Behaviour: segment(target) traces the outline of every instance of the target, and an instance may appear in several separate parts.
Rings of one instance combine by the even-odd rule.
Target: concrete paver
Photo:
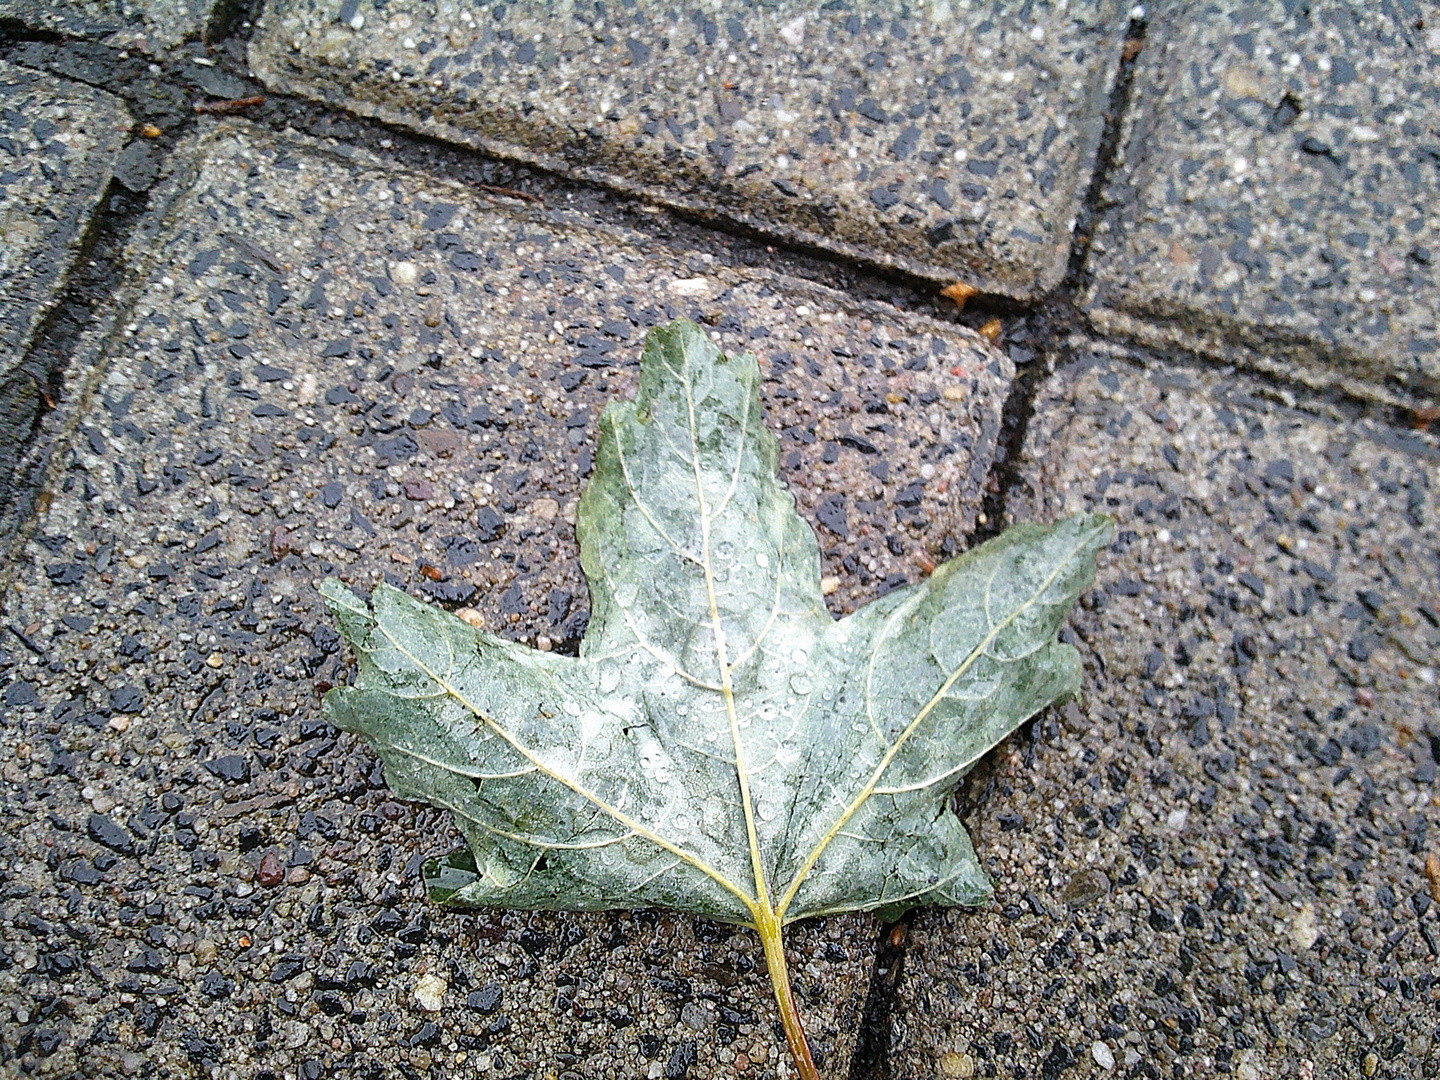
[[[420,861],[457,843],[444,814],[391,800],[373,755],[319,719],[319,692],[346,677],[347,659],[312,585],[330,573],[365,589],[382,578],[452,607],[471,606],[491,629],[544,647],[573,648],[588,616],[571,525],[603,403],[632,392],[644,328],[682,314],[709,325],[723,349],[755,348],[767,365],[766,405],[803,512],[819,525],[832,606],[841,611],[919,573],[914,560],[940,557],[972,523],[1013,368],[974,333],[707,255],[670,249],[654,238],[375,164],[347,149],[286,140],[228,123],[177,150],[176,172],[154,195],[160,216],[133,250],[137,293],[74,443],[5,594],[0,759],[8,827],[0,833],[7,963],[0,972],[0,1046],[23,1069],[136,1071],[157,1066],[227,1078],[355,1072],[623,1077],[785,1073],[758,946],[744,933],[663,913],[447,913],[419,891]],[[845,1076],[870,973],[877,923],[857,915],[796,927],[790,940],[803,1011],[827,1075]]]
[[[372,159],[364,150],[202,120],[202,134],[128,184],[151,191],[115,299],[77,334],[62,409],[45,419],[24,483],[54,465],[19,559],[0,572],[0,1063],[27,1074],[270,1076],[781,1076],[788,1070],[757,948],[746,934],[657,911],[581,916],[438,910],[420,892],[421,861],[459,843],[444,815],[392,799],[369,751],[319,720],[319,692],[347,676],[346,658],[312,587],[332,573],[363,589],[383,578],[537,646],[573,650],[589,615],[571,527],[602,405],[631,392],[644,329],[680,314],[709,326],[724,349],[759,352],[785,477],[820,537],[830,606],[846,612],[956,551],[976,524],[1014,374],[1011,360],[968,331],[759,268],[722,234],[687,247],[662,231],[593,221],[559,194],[528,204]],[[1096,329],[1160,348],[1148,369],[1109,342],[1070,343],[1082,359],[1042,384],[1006,506],[1017,521],[1101,508],[1117,517],[1117,540],[1066,633],[1087,658],[1083,700],[1040,717],[966,778],[958,800],[998,890],[991,910],[915,913],[889,1030],[892,1076],[1440,1076],[1440,851],[1436,441],[1296,400],[1263,380],[1179,364],[1174,345],[1296,381],[1411,404],[1435,395],[1434,30],[1395,8],[1323,3],[1154,7],[1080,302]],[[1030,299],[1059,282],[1128,12],[1101,0],[1000,11],[966,3],[724,6],[434,5],[272,0],[250,52],[270,86],[850,258]],[[40,409],[38,384],[17,367],[62,290],[131,124],[115,99],[0,62],[5,392],[0,461],[8,473]],[[55,71],[97,84],[218,23],[200,0],[158,0],[135,8],[0,0],[0,18],[93,41],[44,44]],[[879,924],[851,916],[795,927],[789,944],[802,1008],[825,1076],[849,1075]],[[190,121],[190,90],[154,65],[170,119]],[[209,97],[241,84],[220,54]]]
[[[49,372],[24,370],[22,365],[39,331],[56,306],[67,279],[84,246],[84,238],[109,183],[117,159],[128,137],[131,122],[121,102],[110,95],[0,61],[0,266],[0,505],[10,502],[12,473],[41,410]]]
[[[224,24],[238,5],[236,0],[138,0],[132,3],[119,4],[96,0],[0,0],[0,19],[16,22],[28,30],[94,40],[113,47],[159,54],[189,40],[208,39],[214,29]]]
[[[998,17],[989,6],[948,0],[914,7],[878,0],[849,4],[711,4],[695,10],[647,0],[604,8],[533,1],[448,7],[412,2],[281,0],[268,6],[250,50],[252,67],[268,85],[466,145],[865,261],[1014,297],[1036,297],[1061,281],[1073,225],[1093,162],[1125,21],[1125,5],[1106,0],[1027,5],[1022,18]]]
[[[1117,205],[1097,230],[1090,264],[1095,281],[1084,301],[1099,329],[1218,355],[1319,385],[1355,388],[1364,395],[1411,401],[1440,395],[1440,348],[1436,322],[1440,291],[1434,257],[1440,225],[1430,211],[1437,180],[1436,135],[1440,128],[1440,79],[1434,62],[1440,31],[1402,5],[1326,2],[1297,6],[1276,0],[1260,4],[1215,4],[1202,19],[1186,4],[1158,11],[1137,67],[1127,132],[1108,195]]]
[[[1045,519],[1100,509],[1116,517],[1117,541],[1102,558],[1096,590],[1074,613],[1070,635],[1087,658],[1084,696],[1002,750],[962,791],[977,846],[999,880],[991,912],[916,914],[897,1013],[896,1077],[1041,1075],[1431,1077],[1439,1070],[1440,881],[1426,872],[1437,851],[1437,666],[1440,620],[1434,597],[1440,529],[1435,442],[1297,412],[1277,403],[1261,382],[1166,365],[1146,370],[1096,354],[1060,374],[1041,392],[1025,451],[1016,517]]]

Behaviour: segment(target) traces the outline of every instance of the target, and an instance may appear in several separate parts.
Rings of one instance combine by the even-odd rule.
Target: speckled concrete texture
[[[0,248],[0,507],[12,500],[12,475],[42,409],[50,372],[28,370],[22,366],[41,326],[56,306],[67,279],[83,249],[85,236],[130,132],[131,121],[121,102],[110,95],[0,61]]]
[[[1095,353],[1061,372],[1040,393],[1011,507],[1021,519],[1102,510],[1116,517],[1117,541],[1101,558],[1097,586],[1065,631],[1087,658],[1083,699],[1040,719],[969,780],[961,795],[977,846],[1000,882],[994,909],[976,914],[919,911],[913,924],[895,1025],[895,1076],[1359,1077],[1412,1078],[1440,1076],[1440,868],[1433,863],[1440,845],[1436,766],[1440,751],[1436,679],[1440,626],[1435,594],[1440,538],[1435,440],[1292,410],[1261,382],[1166,364],[1147,370]]]
[[[709,4],[694,10],[646,0],[611,6],[542,2],[440,6],[411,2],[278,0],[268,6],[250,52],[252,67],[268,85],[490,152],[865,261],[1014,297],[1037,297],[1062,280],[1074,222],[1092,167],[1125,22],[1124,5],[1106,0],[1028,4],[1018,19],[963,0],[906,5],[880,0],[848,4]]]
[[[1401,402],[1440,396],[1440,351],[1436,322],[1440,291],[1434,260],[1440,225],[1430,211],[1437,182],[1436,141],[1440,126],[1440,26],[1413,6],[1390,2],[1358,5],[1333,0],[1298,6],[1277,1],[1258,4],[1165,5],[1155,14],[1137,67],[1125,137],[1107,195],[1116,206],[1097,229],[1090,264],[1094,285],[1083,299],[1096,326],[1159,345],[1173,344],[1231,359],[1308,383]]]
[[[29,32],[95,40],[120,49],[134,49],[148,53],[162,53],[184,42],[205,39],[226,22],[237,5],[237,0],[133,0],[123,3],[104,0],[0,0],[0,19],[18,24]]]
[[[375,757],[319,719],[319,694],[346,676],[348,660],[312,586],[330,573],[365,589],[383,578],[542,648],[573,649],[589,615],[570,525],[603,404],[632,392],[644,328],[680,314],[700,320],[726,349],[752,348],[764,358],[769,422],[781,432],[782,467],[820,535],[831,605],[843,611],[894,586],[960,542],[992,459],[1011,363],[974,333],[705,255],[671,250],[653,238],[376,164],[343,144],[322,148],[229,123],[178,149],[175,172],[154,195],[157,217],[136,242],[134,300],[4,597],[0,763],[7,827],[0,836],[0,1047],[9,1066],[39,1075],[390,1076],[712,1077],[788,1075],[757,944],[746,933],[659,912],[582,916],[444,912],[421,895],[420,863],[458,843],[445,814],[390,799]],[[802,1009],[827,1076],[846,1076],[873,961],[876,922],[856,915],[795,927],[790,940]]]

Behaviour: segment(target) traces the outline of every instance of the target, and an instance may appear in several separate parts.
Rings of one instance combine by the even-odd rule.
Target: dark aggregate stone
[[[249,761],[245,757],[235,754],[230,754],[205,762],[205,768],[215,776],[232,783],[248,783],[251,777]]]
[[[467,995],[466,1001],[467,1007],[487,1015],[493,1014],[498,1011],[503,1003],[504,995],[503,989],[499,984],[491,983]]]
[[[96,813],[90,815],[87,824],[87,833],[91,839],[119,853],[129,855],[133,850],[133,839],[123,828],[108,816]]]

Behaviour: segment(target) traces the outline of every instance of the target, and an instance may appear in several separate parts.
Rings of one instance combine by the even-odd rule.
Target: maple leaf
[[[753,355],[725,358],[697,327],[681,320],[647,335],[636,400],[611,404],[602,416],[595,474],[578,505],[577,534],[591,596],[591,620],[577,658],[542,652],[488,634],[382,583],[365,604],[332,579],[321,589],[359,663],[355,686],[330,690],[323,705],[330,720],[374,744],[394,792],[451,810],[473,853],[474,873],[430,879],[433,893],[459,905],[575,911],[660,906],[756,928],[791,1048],[803,1077],[815,1076],[789,985],[780,931],[790,921],[828,913],[926,904],[973,905],[988,899],[991,887],[949,802],[955,785],[986,751],[1038,710],[1079,690],[1080,656],[1054,638],[1070,605],[1093,578],[1094,555],[1111,534],[1108,518],[1081,515],[1048,527],[1022,525],[940,567],[924,582],[899,589],[840,620],[822,602],[817,541],[776,474],[777,442],[762,422],[759,367]]]

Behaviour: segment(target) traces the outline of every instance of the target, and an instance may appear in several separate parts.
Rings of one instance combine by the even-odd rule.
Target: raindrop
[[[790,682],[791,689],[798,695],[807,695],[811,693],[813,689],[813,684],[809,677],[802,674],[797,674],[791,677]]]
[[[769,558],[767,554],[763,552],[758,552],[755,557],[755,561],[758,566],[763,569],[768,567],[769,563]]]
[[[802,648],[796,648],[791,655],[791,659],[798,664],[803,664],[807,662],[809,658],[806,650]]]

